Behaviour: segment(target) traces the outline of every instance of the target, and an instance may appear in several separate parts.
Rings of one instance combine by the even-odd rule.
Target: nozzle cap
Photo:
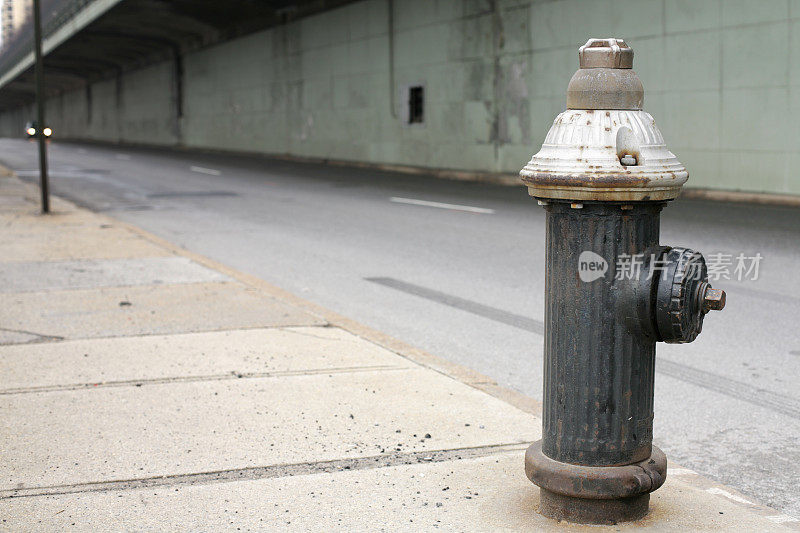
[[[633,64],[633,50],[620,38],[591,38],[584,45],[579,48],[580,69],[601,68],[626,69],[631,69]]]

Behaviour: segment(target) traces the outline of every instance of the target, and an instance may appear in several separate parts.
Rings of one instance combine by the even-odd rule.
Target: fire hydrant
[[[704,256],[689,249],[659,245],[659,218],[661,209],[678,195],[689,174],[667,147],[652,117],[642,110],[643,86],[632,68],[633,51],[622,39],[591,39],[579,49],[580,67],[569,82],[566,109],[555,120],[541,148],[519,174],[531,193],[546,210],[546,279],[544,359],[543,437],[525,452],[526,476],[541,489],[539,511],[547,517],[581,523],[611,523],[638,519],[647,513],[650,493],[665,483],[667,461],[663,452],[652,444],[655,359],[655,342],[686,343],[696,339],[707,311],[724,308],[725,292],[710,288]]]

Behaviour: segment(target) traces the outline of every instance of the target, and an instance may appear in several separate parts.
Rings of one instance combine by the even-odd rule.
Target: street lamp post
[[[40,174],[40,181],[42,213],[50,213],[49,196],[49,189],[47,165],[46,140],[44,133],[45,125],[44,85],[42,42],[41,15],[40,0],[33,0],[34,30],[35,70],[37,121],[36,135],[38,139]]]

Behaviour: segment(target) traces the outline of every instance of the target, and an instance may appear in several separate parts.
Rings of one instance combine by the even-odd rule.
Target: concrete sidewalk
[[[0,447],[0,526],[8,531],[103,530],[430,530],[569,530],[585,528],[552,522],[537,515],[538,491],[523,475],[523,452],[539,436],[541,423],[536,402],[495,385],[489,379],[388,338],[255,279],[179,249],[140,230],[54,198],[54,215],[38,216],[35,189],[8,175],[0,178]],[[685,469],[671,467],[665,486],[653,494],[650,515],[640,522],[613,526],[614,531],[647,527],[658,531],[798,530],[797,522]]]

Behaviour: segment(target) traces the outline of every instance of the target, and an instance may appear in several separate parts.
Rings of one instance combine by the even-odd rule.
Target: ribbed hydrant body
[[[666,476],[666,456],[652,444],[655,359],[656,341],[689,342],[699,333],[705,312],[724,307],[724,293],[709,287],[703,256],[687,249],[659,245],[659,215],[666,202],[676,197],[689,174],[666,147],[652,117],[642,110],[643,88],[632,68],[633,52],[621,39],[591,39],[579,52],[581,66],[568,87],[567,110],[557,117],[541,149],[521,172],[522,179],[547,212],[543,424],[543,437],[526,452],[526,474],[541,488],[540,511],[548,517],[586,523],[610,523],[642,517],[648,510],[649,493],[662,485]]]
[[[646,459],[651,455],[652,434],[655,338],[632,334],[623,316],[614,316],[609,310],[626,308],[637,287],[632,280],[610,280],[607,276],[585,283],[574,276],[582,251],[590,250],[602,257],[639,254],[658,246],[659,204],[648,202],[625,211],[614,205],[587,203],[580,209],[573,209],[569,203],[553,202],[547,206],[547,253],[545,319],[552,325],[546,333],[543,429],[543,451],[551,458],[567,463],[591,466],[623,465]]]

